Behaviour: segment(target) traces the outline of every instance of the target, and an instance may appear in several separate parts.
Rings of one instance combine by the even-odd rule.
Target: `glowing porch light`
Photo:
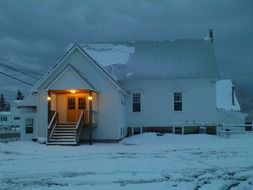
[[[92,100],[92,96],[88,96],[88,100],[92,101],[90,100]]]
[[[73,94],[77,93],[76,92],[76,90],[73,90],[73,89],[69,91]]]
[[[49,97],[48,95],[47,100],[50,101],[51,99],[50,95]]]

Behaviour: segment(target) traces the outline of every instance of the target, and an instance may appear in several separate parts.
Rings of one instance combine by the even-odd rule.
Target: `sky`
[[[186,38],[202,38],[206,37],[208,33],[208,29],[214,29],[214,44],[221,77],[233,79],[236,85],[252,90],[253,95],[253,0],[247,0],[146,0],[53,0],[0,0],[0,61],[15,63],[26,69],[34,72],[43,74],[63,55],[66,48],[70,43],[79,43],[95,41],[158,40],[164,40]],[[5,93],[7,98],[11,98],[15,96],[16,90],[19,89],[27,93],[30,87],[0,74],[0,92]],[[10,73],[17,77],[35,84],[36,79],[13,72],[0,66],[0,72]]]

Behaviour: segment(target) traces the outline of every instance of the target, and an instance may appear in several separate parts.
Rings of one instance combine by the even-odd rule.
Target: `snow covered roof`
[[[219,76],[217,66],[213,45],[208,41],[197,39],[180,39],[182,40],[168,41],[144,41],[130,42],[90,43],[80,44],[80,47],[86,51],[94,60],[105,67],[107,71],[117,79],[132,78],[140,78],[144,79],[159,78],[216,78]],[[109,72],[113,69],[107,67],[110,65],[115,66],[114,72]],[[120,63],[121,64],[126,66],[119,67]],[[115,71],[122,75],[115,74]]]
[[[92,57],[82,48],[78,45],[74,44],[70,44],[67,48],[65,54],[59,59],[55,65],[53,65],[49,71],[33,86],[32,91],[33,92],[37,92],[38,88],[47,80],[49,76],[53,74],[54,70],[55,71],[63,64],[65,59],[69,56],[76,50],[83,54],[86,57],[103,73],[118,89],[121,93],[126,94],[128,93],[122,88],[121,87],[118,82],[112,75],[107,72],[103,66],[96,62],[93,57]],[[81,76],[84,77],[85,79],[85,76]]]
[[[19,103],[18,107],[36,107],[37,105],[37,95],[33,94],[33,95],[28,96],[24,98],[20,104]]]
[[[232,89],[233,85],[231,80],[220,80],[216,82],[216,88],[217,104],[217,108],[220,109],[234,111],[240,111],[240,106],[237,98],[234,92],[234,104],[233,106],[232,99]]]
[[[2,111],[1,110],[0,115],[5,116],[11,115],[11,112],[9,111]]]

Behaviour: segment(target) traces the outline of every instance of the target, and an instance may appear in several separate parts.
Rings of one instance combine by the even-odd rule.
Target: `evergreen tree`
[[[16,100],[23,100],[24,97],[21,91],[19,90],[17,91]]]
[[[4,111],[5,109],[6,102],[3,94],[1,94],[0,97],[0,111]]]

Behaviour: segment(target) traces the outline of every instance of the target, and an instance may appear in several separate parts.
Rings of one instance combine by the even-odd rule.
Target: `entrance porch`
[[[89,134],[89,143],[92,144],[92,128],[97,126],[97,94],[95,91],[84,89],[72,89],[70,90],[49,90],[48,93],[48,136],[47,140],[48,144],[78,144],[82,137],[82,133],[84,128],[88,128]]]

